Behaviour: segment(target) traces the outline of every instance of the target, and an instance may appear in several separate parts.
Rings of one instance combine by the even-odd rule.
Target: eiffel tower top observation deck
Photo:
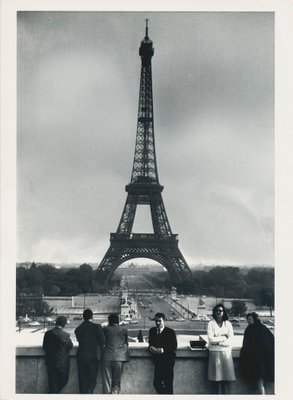
[[[159,183],[155,149],[152,80],[151,60],[154,53],[153,44],[148,35],[148,21],[147,19],[145,36],[140,45],[139,52],[141,59],[141,71],[139,97],[137,127],[134,159],[130,183],[126,186],[127,198],[116,233],[110,233],[110,246],[99,266],[97,272],[97,281],[103,284],[108,282],[116,268],[127,260],[140,257],[153,259],[161,264],[167,269],[174,284],[181,283],[192,279],[192,274],[178,246],[178,235],[173,234],[168,220],[161,193],[164,187]],[[138,205],[150,205],[153,233],[132,233],[136,210]]]

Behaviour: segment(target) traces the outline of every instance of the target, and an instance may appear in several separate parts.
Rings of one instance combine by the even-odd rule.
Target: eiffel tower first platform
[[[125,261],[135,258],[147,258],[157,261],[167,269],[173,284],[179,284],[192,279],[191,271],[178,246],[178,235],[173,234],[167,216],[162,197],[163,186],[159,182],[155,150],[153,104],[151,59],[154,53],[153,43],[148,36],[148,23],[146,19],[146,32],[139,49],[139,54],[141,58],[141,72],[135,152],[130,184],[126,185],[127,198],[116,233],[110,233],[110,246],[99,266],[97,272],[97,279],[99,284],[107,284],[115,270]],[[133,226],[137,205],[149,205],[150,207],[153,229],[153,233],[132,233]]]

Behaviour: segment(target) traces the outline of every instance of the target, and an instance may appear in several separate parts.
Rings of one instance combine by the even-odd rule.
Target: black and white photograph
[[[1,296],[1,316],[10,314],[1,343],[12,371],[3,387],[4,396],[58,394],[187,395],[284,395],[285,385],[277,384],[280,373],[281,322],[286,310],[281,310],[280,296],[287,300],[286,316],[290,307],[290,296],[281,285],[290,265],[286,243],[290,213],[288,202],[291,184],[287,183],[292,162],[285,159],[292,145],[281,128],[288,117],[288,106],[279,106],[292,82],[283,80],[290,66],[278,60],[284,55],[283,41],[287,25],[280,24],[280,17],[293,9],[286,2],[279,10],[274,2],[237,2],[239,7],[217,6],[180,7],[137,7],[112,3],[107,9],[97,1],[60,6],[46,2],[33,3],[24,1],[9,8],[7,0],[1,10],[15,22],[7,31],[14,33],[15,47],[10,56],[12,81],[2,79],[5,94],[9,88],[13,96],[4,102],[5,122],[9,120],[9,103],[16,107],[11,126],[3,124],[1,169],[4,185],[1,231],[4,240],[1,268],[6,287]],[[3,52],[12,49],[6,39]],[[6,62],[1,74],[8,76]],[[12,150],[10,159],[5,148]]]

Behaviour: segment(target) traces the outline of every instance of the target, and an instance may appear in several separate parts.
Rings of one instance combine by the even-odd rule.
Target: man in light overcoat
[[[119,318],[118,314],[110,314],[108,318],[109,325],[103,328],[105,337],[105,348],[103,356],[103,367],[102,371],[103,391],[104,394],[119,394],[121,389],[121,380],[124,363],[129,360],[128,339],[128,333],[126,328],[119,325]]]

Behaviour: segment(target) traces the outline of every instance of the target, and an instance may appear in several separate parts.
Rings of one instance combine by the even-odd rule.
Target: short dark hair
[[[93,313],[91,309],[88,309],[84,310],[83,314],[83,318],[84,320],[88,320],[92,318],[93,317]]]
[[[67,322],[67,318],[64,316],[58,316],[56,320],[56,326],[60,326],[63,327],[65,326]]]
[[[259,315],[255,312],[250,312],[252,313],[248,313],[246,314],[246,318],[248,321],[248,317],[251,316],[253,318],[254,322],[260,321],[259,320]]]
[[[223,315],[222,320],[224,321],[228,320],[228,315],[225,307],[222,303],[218,303],[220,304],[215,305],[212,312],[212,316],[216,321],[217,309],[221,307],[223,310]]]
[[[155,318],[162,318],[165,322],[166,317],[164,313],[160,312],[158,312],[155,314]]]
[[[113,313],[108,316],[108,321],[110,325],[119,324],[119,315],[117,313]]]

